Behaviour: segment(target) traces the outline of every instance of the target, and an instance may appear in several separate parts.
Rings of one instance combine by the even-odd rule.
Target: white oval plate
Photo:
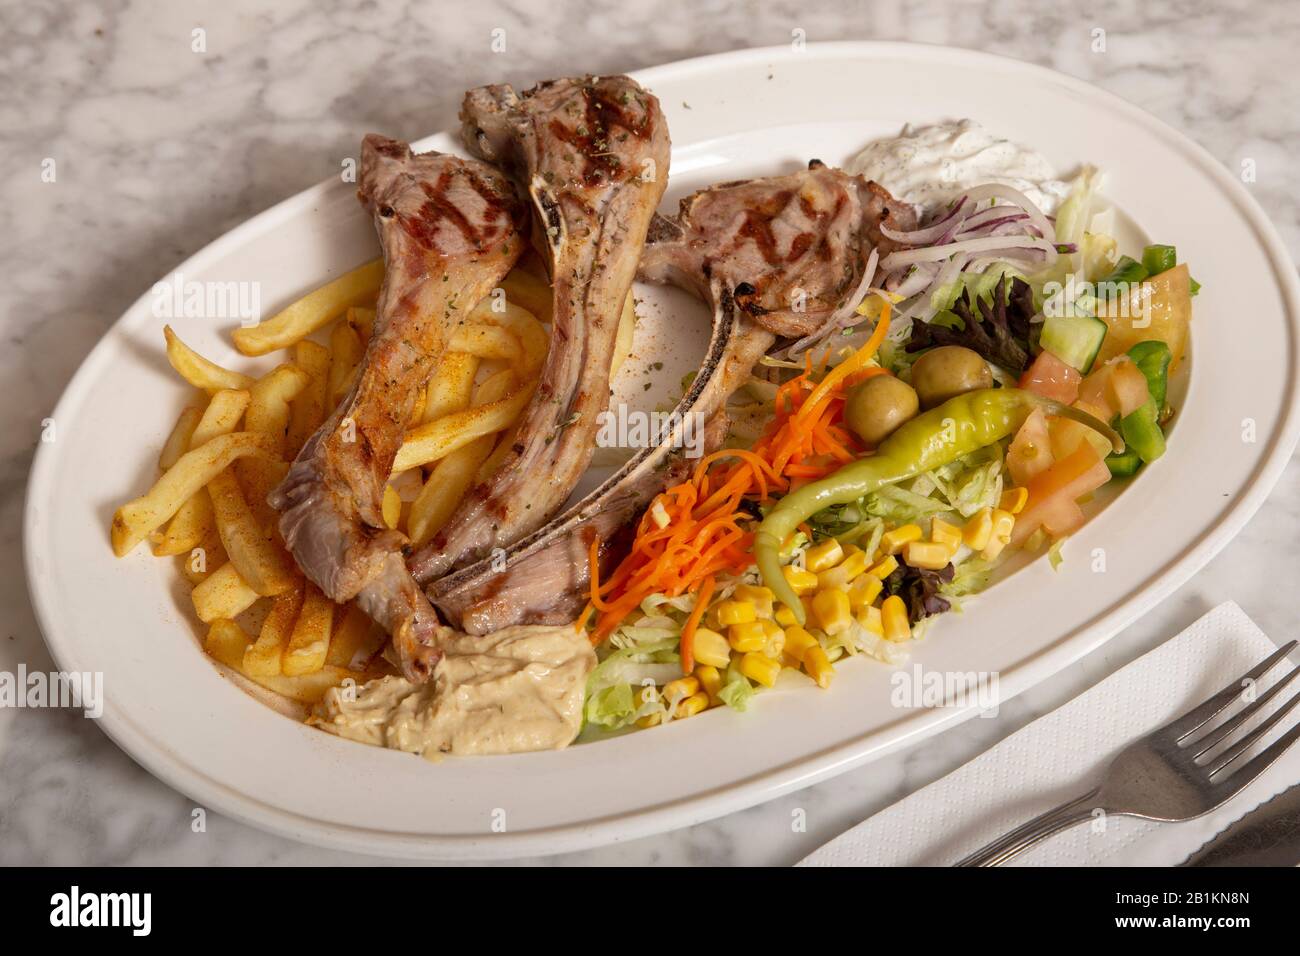
[[[157,776],[203,804],[269,830],[338,848],[417,857],[497,857],[566,851],[691,824],[801,788],[958,722],[973,711],[892,707],[890,668],[861,658],[841,666],[833,691],[824,694],[793,677],[742,715],[722,709],[671,726],[554,752],[433,763],[336,739],[288,720],[239,691],[199,651],[173,563],[152,558],[143,547],[122,561],[112,557],[107,535],[112,509],[149,485],[156,451],[188,393],[167,366],[147,291],[87,358],[53,414],[56,440],[41,447],[31,473],[25,544],[30,591],[48,644],[61,669],[104,672],[106,704],[100,726]],[[637,76],[661,98],[675,140],[670,201],[709,182],[791,169],[813,157],[841,164],[866,141],[912,123],[970,116],[997,133],[1037,148],[1064,172],[1087,160],[1107,170],[1107,195],[1155,240],[1175,244],[1204,287],[1196,302],[1190,380],[1167,454],[1069,542],[1059,574],[1040,560],[945,619],[913,653],[912,662],[934,671],[997,672],[1006,698],[1073,662],[1170,593],[1235,535],[1271,489],[1296,443],[1298,291],[1293,266],[1263,213],[1243,188],[1204,150],[1119,98],[1045,69],[977,53],[905,44],[851,43],[737,52],[656,68]],[[266,313],[375,254],[376,242],[349,185],[332,181],[281,203],[208,246],[178,269],[187,280],[258,280]],[[215,360],[246,367],[228,343],[229,321],[183,320],[182,336]],[[699,326],[697,308],[678,313],[673,327]],[[423,142],[423,148],[457,149],[446,133]],[[1105,572],[1094,572],[1094,549],[1104,549]]]

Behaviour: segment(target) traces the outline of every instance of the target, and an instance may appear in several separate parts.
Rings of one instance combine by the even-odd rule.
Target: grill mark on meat
[[[373,332],[351,391],[305,445],[269,501],[280,512],[280,532],[303,573],[335,602],[354,600],[389,631],[407,677],[425,680],[438,656],[438,640],[445,629],[407,569],[402,551],[406,538],[383,524],[382,495],[418,391],[443,348],[457,301],[476,303],[510,270],[523,248],[518,228],[524,214],[507,179],[486,164],[434,153],[412,156],[408,145],[372,135],[363,140],[359,197],[374,216],[387,264]]]
[[[494,475],[470,491],[441,531],[407,562],[418,580],[426,582],[511,544],[545,524],[563,505],[591,459],[598,414],[606,408],[618,317],[632,282],[646,233],[663,190],[669,162],[669,142],[656,99],[625,76],[555,80],[518,95],[508,87],[488,87],[468,92],[462,112],[466,145],[476,154],[505,168],[531,200],[551,254],[553,309],[550,349],[535,394],[521,416],[511,454]],[[648,167],[656,174],[647,180],[639,172]]]
[[[790,307],[791,292],[799,286],[830,315],[856,287],[881,219],[891,211],[865,181],[813,162],[807,171],[789,176],[716,186],[684,199],[677,218],[656,217],[641,264],[641,278],[681,286],[711,303],[714,329],[700,373],[676,410],[677,420],[697,412],[710,420],[711,445],[720,444],[725,400],[750,374],[754,365],[799,314]],[[602,540],[597,560],[608,570],[626,551],[618,544],[633,519],[683,466],[679,426],[668,431],[656,447],[643,450],[599,488],[543,528],[506,551],[504,570],[496,571],[490,562],[480,562],[433,583],[427,593],[442,612],[470,633],[487,633],[518,622],[559,623],[572,619],[585,603],[588,583],[588,551],[594,538]],[[779,255],[777,235],[794,209],[803,223],[794,238],[810,231],[815,237],[798,256]],[[813,254],[813,262],[825,264],[809,268],[809,250],[825,246],[830,255]]]

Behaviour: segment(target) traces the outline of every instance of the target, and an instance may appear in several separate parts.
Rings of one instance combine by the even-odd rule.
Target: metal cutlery
[[[1111,763],[1098,786],[1077,798],[1036,817],[959,862],[957,866],[992,866],[1001,864],[1051,836],[1091,818],[1099,810],[1110,815],[1127,815],[1162,821],[1186,821],[1214,810],[1236,795],[1300,738],[1299,723],[1243,765],[1232,766],[1300,704],[1300,693],[1293,695],[1257,726],[1242,734],[1243,727],[1300,675],[1300,667],[1294,667],[1240,711],[1212,727],[1209,723],[1243,697],[1243,687],[1253,686],[1298,645],[1292,640],[1256,667],[1189,712],[1124,748]]]

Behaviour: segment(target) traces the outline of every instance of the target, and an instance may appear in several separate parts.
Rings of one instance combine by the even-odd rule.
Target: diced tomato
[[[1057,416],[1049,416],[1048,420],[1053,458],[1058,460],[1067,456],[1085,441],[1091,444],[1103,457],[1111,451],[1110,440],[1094,429],[1080,422]],[[1090,404],[1083,400],[1074,402],[1073,407],[1104,421],[1110,417],[1104,410]]]
[[[1033,478],[1050,467],[1053,461],[1050,436],[1046,416],[1041,409],[1035,407],[1017,432],[1009,447],[1006,458],[1006,465],[1015,484],[1019,486],[1027,485]]]
[[[1121,356],[1102,366],[1084,379],[1079,387],[1078,399],[1106,412],[1104,420],[1108,420],[1118,414],[1122,416],[1129,414],[1146,403],[1150,396],[1145,376],[1127,356]]]
[[[1011,543],[1015,545],[1022,544],[1039,526],[1058,537],[1076,529],[1082,522],[1083,516],[1077,505],[1078,499],[1104,485],[1110,478],[1110,472],[1102,456],[1089,443],[1084,443],[1027,483],[1028,499],[1024,510],[1018,515],[1012,532]]]
[[[1019,381],[1019,387],[1068,405],[1077,400],[1082,374],[1049,351],[1043,350],[1025,372]]]

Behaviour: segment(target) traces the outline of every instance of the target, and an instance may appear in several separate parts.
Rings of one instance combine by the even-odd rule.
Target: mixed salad
[[[1062,542],[1086,520],[1080,505],[1107,482],[1128,480],[1163,454],[1169,421],[1168,380],[1185,354],[1196,284],[1172,246],[1152,244],[1133,257],[1119,255],[1111,211],[1100,207],[1098,173],[1088,168],[1049,215],[1014,186],[999,182],[976,185],[932,208],[914,232],[889,235],[907,248],[868,261],[862,300],[843,322],[770,357],[734,403],[730,446],[700,460],[689,478],[658,495],[638,524],[630,554],[602,581],[593,544],[590,602],[580,624],[589,629],[601,660],[588,683],[584,719],[589,734],[649,727],[723,705],[742,710],[786,673],[828,689],[840,660],[860,654],[896,665],[933,622],[988,585],[996,568],[1014,551],[1045,552],[1058,564]]]

